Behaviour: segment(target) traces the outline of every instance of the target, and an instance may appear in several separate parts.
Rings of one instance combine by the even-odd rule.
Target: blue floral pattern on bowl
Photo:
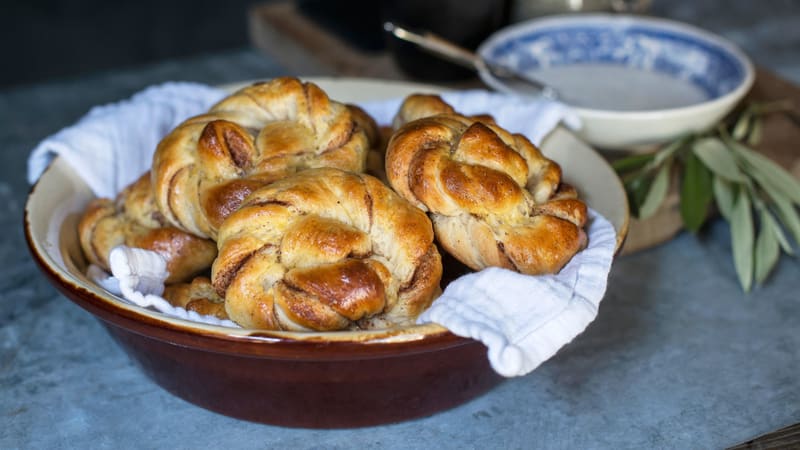
[[[743,82],[747,69],[738,57],[722,46],[685,32],[643,24],[625,24],[613,26],[603,22],[589,23],[574,25],[563,25],[513,33],[501,42],[488,42],[482,56],[492,61],[524,71],[534,71],[541,68],[572,64],[595,63],[622,65],[642,70],[654,71],[690,82],[704,92],[709,99],[718,98],[732,91]]]

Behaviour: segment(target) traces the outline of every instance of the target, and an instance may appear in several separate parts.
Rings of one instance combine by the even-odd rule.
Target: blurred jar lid
[[[510,7],[510,22],[516,22],[547,15],[570,13],[591,12],[610,12],[643,13],[649,10],[652,0],[512,0]]]

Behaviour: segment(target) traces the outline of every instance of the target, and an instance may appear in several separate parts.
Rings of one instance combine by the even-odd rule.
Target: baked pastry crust
[[[155,152],[152,167],[153,186],[156,204],[169,224],[198,236],[215,238],[222,221],[235,210],[247,195],[260,186],[301,170],[317,167],[333,167],[360,172],[364,170],[370,143],[368,122],[355,120],[349,106],[332,100],[315,84],[287,76],[248,86],[220,101],[205,114],[188,119],[177,127],[160,142]]]
[[[386,170],[390,184],[398,193],[418,207],[429,212],[435,228],[437,240],[444,249],[470,268],[477,270],[490,266],[498,266],[529,274],[557,273],[587,242],[583,228],[587,219],[586,205],[578,199],[576,190],[561,182],[561,169],[556,163],[548,159],[524,136],[510,133],[486,118],[470,118],[456,114],[446,113],[428,116],[405,123],[393,136],[387,147]]]
[[[440,255],[435,245],[432,225],[425,213],[411,205],[374,177],[330,168],[303,171],[254,191],[236,212],[230,215],[220,228],[218,239],[219,255],[212,268],[212,282],[219,295],[224,297],[227,313],[232,320],[247,328],[326,331],[353,328],[371,329],[410,325],[438,294],[442,270]]]
[[[188,280],[199,273],[209,269],[217,253],[216,245],[213,241],[200,238],[168,225],[156,208],[153,200],[149,173],[145,173],[136,181],[124,189],[115,200],[100,198],[91,201],[78,224],[79,239],[84,254],[90,262],[108,271],[109,267],[108,257],[112,249],[119,245],[123,245],[155,251],[165,258],[169,274],[165,283],[175,283]]]
[[[190,311],[194,311],[200,314],[214,316],[220,319],[228,319],[224,304],[224,299],[218,296],[211,283],[211,280],[207,277],[196,277],[188,283],[183,283],[173,284],[166,287],[163,293],[163,297],[173,305]]]

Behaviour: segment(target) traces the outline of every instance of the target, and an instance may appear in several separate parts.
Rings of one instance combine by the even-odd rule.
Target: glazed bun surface
[[[365,169],[367,153],[371,144],[370,139],[377,131],[363,129],[371,123],[354,117],[351,107],[330,99],[317,85],[294,78],[284,77],[246,87],[220,101],[206,113],[189,119],[178,126],[160,142],[154,154],[152,171],[155,200],[158,208],[170,224],[198,236],[215,238],[222,221],[233,212],[250,192],[265,184],[302,170],[318,167],[332,167],[359,172]]]
[[[374,177],[330,168],[303,171],[254,191],[220,228],[218,241],[219,255],[212,268],[212,282],[219,295],[225,298],[228,317],[245,327],[262,329],[326,331],[357,328],[371,329],[410,325],[438,294],[442,268],[430,221],[424,212],[414,207]]]
[[[557,273],[587,242],[583,228],[587,218],[587,210],[574,189],[561,182],[561,169],[556,163],[548,159],[524,136],[507,132],[488,118],[473,118],[450,113],[428,116],[408,122],[395,132],[386,150],[386,171],[389,182],[398,193],[418,207],[430,213],[440,245],[464,264],[476,270],[491,266],[505,267],[526,274]]]

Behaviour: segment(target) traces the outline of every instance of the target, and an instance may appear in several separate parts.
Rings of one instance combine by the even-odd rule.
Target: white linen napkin
[[[28,159],[28,181],[33,184],[57,155],[66,160],[85,180],[90,189],[99,197],[114,198],[117,194],[151,167],[152,155],[159,141],[172,129],[187,118],[204,112],[225,95],[223,91],[202,84],[183,82],[174,82],[147,88],[127,100],[112,104],[94,107],[74,125],[66,128],[47,138],[35,147]]]
[[[523,134],[535,144],[540,145],[543,140],[559,123],[563,123],[570,128],[575,129],[580,128],[580,120],[574,111],[562,103],[552,101],[542,98],[533,99],[481,90],[447,92],[440,95],[442,98],[460,113],[468,115],[491,114],[498,124],[508,131]],[[399,98],[390,100],[366,102],[359,105],[380,124],[390,124],[403,99]]]
[[[112,294],[122,297],[132,303],[144,308],[151,308],[168,315],[175,317],[209,324],[240,328],[234,321],[220,319],[214,316],[204,315],[175,306],[161,296],[165,287],[164,282],[168,276],[165,258],[157,253],[149,250],[129,247],[123,245],[112,249],[109,256],[109,263],[112,274],[110,275],[96,265],[90,265],[87,270],[87,276]]]
[[[525,375],[551,357],[563,346],[570,342],[594,320],[605,291],[616,242],[616,234],[612,224],[591,209],[588,231],[589,246],[574,256],[570,262],[556,275],[527,276],[502,268],[490,268],[460,277],[449,284],[441,296],[418,319],[419,323],[436,322],[455,334],[479,340],[487,346],[490,363],[496,372],[507,377]]]
[[[587,231],[589,243],[558,275],[532,277],[493,267],[453,281],[418,321],[439,323],[458,335],[478,339],[487,346],[490,363],[499,374],[508,377],[527,374],[549,358],[586,328],[597,315],[598,306],[604,294],[615,246],[615,231],[609,222],[595,212],[590,210],[591,221]],[[61,155],[86,178],[95,194],[113,198],[119,191],[148,169],[157,141],[184,118],[203,112],[225,93],[207,86],[184,83],[172,83],[148,89],[127,101],[94,109],[78,123],[43,141],[29,157],[29,181],[35,182],[55,155]],[[144,250],[119,247],[112,251],[111,260],[112,277],[94,267],[89,275],[107,289],[142,307],[149,307],[173,316],[219,325],[236,326],[233,322],[196,314],[173,306],[161,297],[166,270],[156,259],[160,255]],[[532,100],[483,91],[448,92],[442,96],[460,112],[467,114],[489,113],[506,129],[524,134],[537,144],[560,122],[575,128],[580,124],[577,118],[565,105],[546,100]],[[365,103],[360,105],[381,124],[389,124],[402,99],[386,101]]]

